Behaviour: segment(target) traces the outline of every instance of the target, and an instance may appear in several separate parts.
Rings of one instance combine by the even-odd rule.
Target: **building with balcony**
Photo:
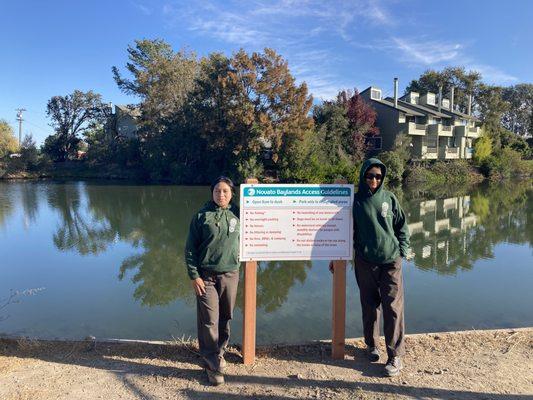
[[[398,94],[398,84],[395,78],[394,87],[394,97],[383,97],[381,89],[371,86],[359,94],[376,110],[377,116],[376,123],[380,131],[382,150],[392,150],[396,138],[401,134],[410,137],[412,157],[416,160],[432,160],[467,159],[472,157],[473,149],[473,140],[480,136],[479,120],[472,115],[459,112],[454,106],[453,100],[453,89],[451,99],[444,98],[440,95],[429,92],[422,95],[413,91],[399,98]]]

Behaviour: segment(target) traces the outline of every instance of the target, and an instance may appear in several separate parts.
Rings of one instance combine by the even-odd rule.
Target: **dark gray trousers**
[[[402,271],[402,260],[399,256],[393,263],[383,264],[371,263],[356,256],[355,265],[355,273],[360,292],[360,296],[365,342],[368,347],[376,347],[380,334],[380,316],[383,311],[384,327],[384,333],[388,356],[403,356],[405,352],[404,335],[405,330],[404,317],[404,297]]]
[[[233,310],[235,305],[239,278],[239,270],[217,274],[205,271],[200,271],[200,276],[204,280],[206,291],[204,295],[197,296],[197,324],[200,353],[211,369],[218,369],[219,365],[219,357],[223,356],[229,341],[230,331],[230,322],[233,316]]]

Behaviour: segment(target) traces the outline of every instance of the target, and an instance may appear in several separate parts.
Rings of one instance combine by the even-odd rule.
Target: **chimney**
[[[442,86],[439,86],[438,91],[438,109],[439,113],[441,112],[442,104]]]
[[[455,89],[453,85],[451,88],[450,109],[450,111],[454,112],[454,89]]]
[[[473,95],[469,94],[468,99],[468,115],[471,115],[471,110],[472,100],[472,96]]]
[[[398,108],[398,78],[394,78],[394,107]]]

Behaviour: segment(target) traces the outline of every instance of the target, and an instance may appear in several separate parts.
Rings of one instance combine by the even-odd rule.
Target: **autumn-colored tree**
[[[254,52],[250,56],[242,49],[232,57],[230,72],[226,81],[229,85],[236,88],[242,101],[241,106],[246,110],[245,121],[253,131],[258,132],[263,141],[271,145],[272,159],[281,169],[298,168],[297,161],[301,160],[298,147],[306,138],[313,126],[313,120],[308,116],[312,103],[312,98],[309,94],[305,83],[296,86],[295,79],[291,74],[287,62],[273,50],[266,48],[263,53]]]
[[[0,159],[11,153],[15,153],[18,149],[18,145],[17,140],[14,135],[12,128],[6,120],[0,119]]]
[[[368,146],[368,138],[375,136],[379,134],[379,130],[375,125],[377,114],[375,110],[361,97],[356,88],[352,94],[345,91],[340,92],[338,97],[340,102],[345,105],[347,112],[347,116],[351,138],[350,144],[351,148],[350,154],[352,155],[353,161],[358,162],[362,161],[365,157]]]

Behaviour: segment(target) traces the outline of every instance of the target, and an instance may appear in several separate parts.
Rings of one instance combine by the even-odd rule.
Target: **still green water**
[[[209,187],[164,186],[100,182],[0,182],[0,299],[9,296],[11,289],[45,288],[35,295],[19,297],[20,301],[0,310],[0,334],[46,338],[81,338],[91,335],[101,338],[158,339],[195,335],[195,302],[182,257],[190,219],[209,197]],[[406,299],[406,325],[408,333],[471,329],[533,326],[533,193],[531,181],[455,190],[444,188],[440,193],[395,190],[408,216],[415,259],[404,263]],[[331,334],[331,278],[326,262],[302,262],[261,262],[258,269],[257,318],[257,338],[259,343],[284,343],[329,338]],[[347,337],[362,336],[361,319],[356,283],[351,265],[347,285]],[[241,295],[240,291],[231,340],[239,342],[241,338]]]

